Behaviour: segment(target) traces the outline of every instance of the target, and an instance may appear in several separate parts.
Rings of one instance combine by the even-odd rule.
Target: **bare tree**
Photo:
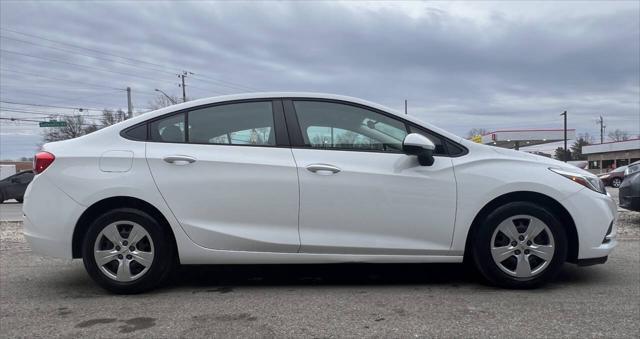
[[[65,122],[67,126],[47,128],[47,129],[44,133],[44,138],[45,142],[50,142],[64,140],[78,137],[92,132],[97,130],[98,126],[93,123],[87,123],[83,115],[73,115],[71,116],[65,116],[60,120]]]
[[[609,131],[608,136],[609,138],[614,141],[622,141],[629,140],[629,133],[626,131],[618,129],[615,130],[610,132]]]
[[[487,130],[483,128],[472,128],[467,134],[467,139],[471,139],[473,137],[477,135],[483,135],[488,133],[488,130]]]
[[[118,111],[114,112],[113,111],[108,109],[104,109],[102,112],[102,116],[100,120],[101,121],[101,125],[102,127],[106,127],[117,123],[125,120],[126,116],[126,115],[124,111],[120,109]]]
[[[167,97],[164,95],[160,94],[155,97],[150,101],[149,101],[148,105],[152,110],[156,110],[162,108],[170,106],[181,101],[178,97],[174,95],[170,95],[171,100]]]

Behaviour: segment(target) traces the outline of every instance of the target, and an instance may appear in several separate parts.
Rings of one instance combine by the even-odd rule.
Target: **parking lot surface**
[[[22,235],[21,222],[0,222],[0,337],[37,337],[41,336],[84,337],[310,337],[538,337],[640,337],[640,213],[620,210],[618,225],[621,242],[606,264],[581,268],[567,263],[557,282],[536,290],[517,291],[494,288],[486,285],[463,264],[385,265],[284,265],[262,266],[193,266],[180,268],[166,286],[147,294],[131,296],[110,295],[88,279],[81,262],[38,257],[32,254]],[[19,204],[2,204],[2,214]]]
[[[0,205],[0,221],[18,221],[22,220],[22,204],[14,200],[8,200],[1,204]]]

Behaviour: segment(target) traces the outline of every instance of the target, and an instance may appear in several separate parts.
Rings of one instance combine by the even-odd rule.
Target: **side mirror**
[[[403,152],[408,155],[417,155],[420,166],[431,166],[434,162],[433,153],[435,149],[435,144],[431,140],[424,136],[416,133],[412,133],[407,135],[403,141]]]

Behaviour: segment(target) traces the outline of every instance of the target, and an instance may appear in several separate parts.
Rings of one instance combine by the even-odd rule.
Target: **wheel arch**
[[[495,198],[489,202],[478,212],[473,221],[467,236],[465,244],[465,261],[470,260],[471,252],[472,240],[476,232],[480,227],[483,221],[492,211],[506,203],[520,201],[535,203],[549,209],[560,221],[563,225],[566,233],[568,242],[567,261],[574,263],[577,261],[579,246],[579,241],[575,222],[565,207],[553,198],[541,193],[529,191],[517,191],[504,194]]]
[[[76,223],[73,234],[72,241],[72,258],[82,258],[82,244],[83,238],[87,231],[92,221],[101,215],[113,209],[125,207],[138,209],[150,215],[168,230],[172,240],[174,248],[177,250],[177,244],[174,233],[168,221],[162,213],[155,207],[149,203],[141,199],[127,196],[114,196],[97,201],[84,211]]]

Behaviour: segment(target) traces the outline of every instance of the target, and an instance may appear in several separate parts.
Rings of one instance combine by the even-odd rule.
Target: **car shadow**
[[[272,286],[295,285],[365,285],[430,284],[453,284],[465,282],[481,282],[480,278],[475,276],[462,264],[308,264],[296,265],[201,265],[194,266],[190,265],[180,266],[170,280],[167,287],[174,286],[204,287],[209,286]]]
[[[476,270],[464,264],[311,264],[305,265],[187,265],[178,267],[163,289],[185,288],[206,289],[221,292],[237,287],[257,286],[270,287],[297,286],[385,286],[416,285],[436,287],[465,287],[475,289],[496,289],[485,281]],[[567,263],[553,284],[544,285],[543,289],[554,289],[569,285],[578,285],[604,282],[608,280],[608,273],[598,268],[578,267]]]

